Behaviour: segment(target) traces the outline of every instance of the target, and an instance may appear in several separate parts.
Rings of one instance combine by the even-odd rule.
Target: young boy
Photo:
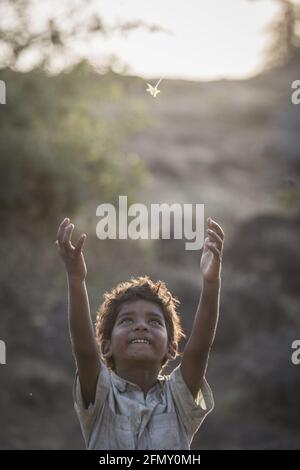
[[[66,267],[69,292],[69,323],[72,346],[77,366],[74,388],[74,404],[87,448],[100,450],[127,449],[157,450],[162,449],[189,449],[194,435],[214,405],[211,390],[205,378],[209,354],[214,338],[218,318],[224,233],[221,227],[210,217],[200,264],[203,281],[202,291],[191,334],[185,346],[180,365],[168,376],[159,375],[162,367],[177,356],[178,342],[183,335],[176,309],[178,302],[170,293],[163,282],[153,282],[146,276],[122,283],[105,295],[97,316],[95,335],[91,318],[85,280],[87,272],[82,250],[86,235],[82,234],[75,247],[70,241],[74,226],[67,217],[58,228],[56,244]]]

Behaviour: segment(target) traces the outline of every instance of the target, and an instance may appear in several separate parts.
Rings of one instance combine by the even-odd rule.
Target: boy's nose
[[[146,322],[144,321],[140,321],[136,324],[135,329],[135,330],[139,330],[139,329],[143,330],[147,329],[148,331],[148,326]]]

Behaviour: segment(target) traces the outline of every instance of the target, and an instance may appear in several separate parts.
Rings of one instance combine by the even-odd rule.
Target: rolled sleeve
[[[201,387],[195,400],[182,376],[180,365],[179,364],[170,375],[169,383],[175,404],[180,417],[187,431],[189,442],[191,442],[193,436],[199,428],[206,417],[214,407],[213,395],[209,385],[204,377],[204,379]]]
[[[110,374],[105,364],[102,361],[97,381],[95,397],[94,403],[90,403],[88,407],[86,407],[82,392],[77,369],[76,371],[73,389],[73,393],[74,407],[78,417],[84,438],[87,446],[89,442],[92,429],[97,418],[107,398],[110,387]]]

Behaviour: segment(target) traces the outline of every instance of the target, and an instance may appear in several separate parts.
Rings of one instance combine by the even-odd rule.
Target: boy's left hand
[[[209,216],[208,220],[208,227],[207,231],[208,237],[206,237],[204,242],[202,255],[200,262],[200,269],[202,273],[205,280],[209,282],[215,282],[220,279],[222,258],[223,254],[224,233],[221,227],[213,220]]]

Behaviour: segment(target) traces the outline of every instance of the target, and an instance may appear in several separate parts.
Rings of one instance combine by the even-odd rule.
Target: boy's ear
[[[104,358],[107,359],[112,357],[111,342],[110,340],[103,340],[101,346],[101,351]]]
[[[167,358],[171,360],[175,359],[177,355],[178,349],[177,344],[174,342],[168,345],[168,349]]]

